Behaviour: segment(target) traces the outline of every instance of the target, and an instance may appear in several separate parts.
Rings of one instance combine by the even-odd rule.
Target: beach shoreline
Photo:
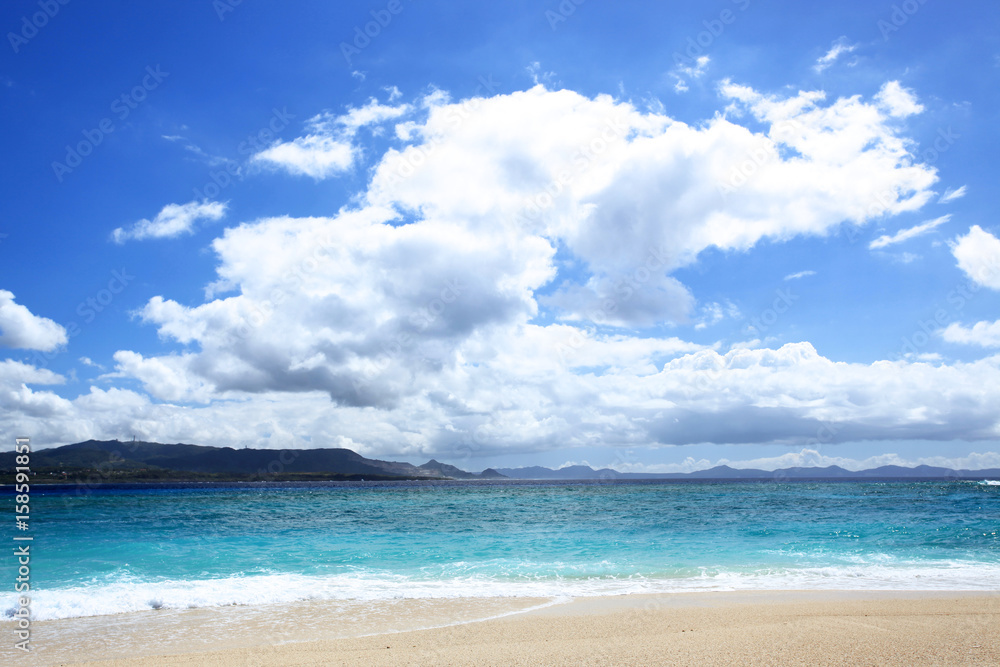
[[[283,605],[159,611],[37,622],[32,655],[13,654],[13,665],[89,664],[144,667],[148,665],[314,665],[329,664],[360,665],[493,664],[508,665],[599,664],[970,664],[1000,664],[1000,592],[964,591],[870,591],[848,590],[781,591],[761,590],[569,598],[478,598],[377,601],[309,601]]]

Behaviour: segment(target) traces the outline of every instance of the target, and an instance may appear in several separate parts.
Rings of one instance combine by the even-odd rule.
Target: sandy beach
[[[60,620],[37,623],[37,650],[29,657],[15,655],[13,664],[164,665],[841,665],[1000,665],[1000,594],[941,592],[773,592],[759,591],[543,600],[536,599],[404,600],[387,603],[302,603],[263,610],[237,607]]]

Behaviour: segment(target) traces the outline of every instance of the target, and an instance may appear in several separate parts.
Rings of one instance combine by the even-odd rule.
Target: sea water
[[[418,482],[228,484],[32,487],[31,597],[32,616],[41,620],[148,610],[282,603],[304,600],[388,600],[406,598],[548,597],[754,589],[1000,590],[1000,487],[966,482],[568,482]],[[1,522],[4,542],[13,545],[14,518]],[[5,592],[0,600],[7,615],[13,614],[17,595]],[[5,582],[17,577],[15,558],[4,558]]]

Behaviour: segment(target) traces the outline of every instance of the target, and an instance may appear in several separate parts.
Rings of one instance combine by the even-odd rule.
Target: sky
[[[692,471],[720,464],[771,469],[793,465],[1000,467],[1000,234],[997,201],[1000,107],[1000,5],[994,2],[802,2],[737,0],[694,3],[565,1],[474,3],[393,0],[358,2],[187,0],[159,4],[15,0],[0,8],[0,95],[4,120],[0,230],[0,424],[8,442],[26,435],[37,449],[95,438],[266,448],[346,447],[370,457],[423,463],[432,457],[467,469],[581,463],[627,471]]]

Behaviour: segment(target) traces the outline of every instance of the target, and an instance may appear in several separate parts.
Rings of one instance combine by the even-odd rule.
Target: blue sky
[[[114,437],[254,447],[344,446],[375,457],[422,462],[431,456],[466,468],[579,462],[630,470],[688,470],[724,462],[740,465],[935,463],[969,467],[1000,466],[1000,225],[996,217],[1000,12],[995,3],[919,3],[663,2],[363,3],[188,1],[155,7],[37,0],[4,5],[2,58],[4,215],[0,219],[0,420],[7,435],[30,435],[38,446]]]

